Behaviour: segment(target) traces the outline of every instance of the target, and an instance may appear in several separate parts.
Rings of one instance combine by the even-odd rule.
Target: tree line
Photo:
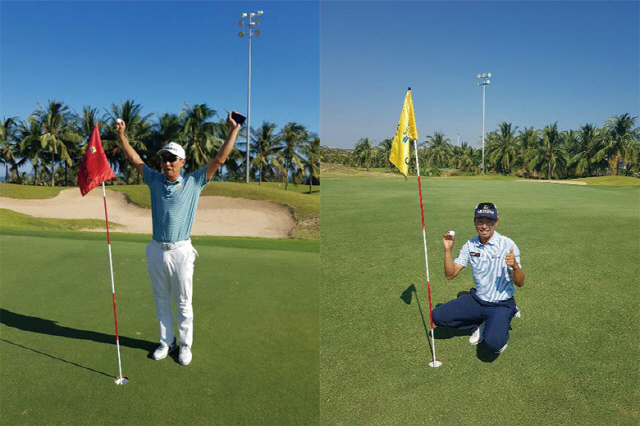
[[[637,118],[627,113],[608,119],[602,128],[592,124],[581,125],[577,130],[560,131],[556,122],[541,129],[526,127],[520,131],[510,123],[501,122],[496,130],[488,133],[485,140],[485,171],[506,175],[516,175],[527,178],[558,179],[610,175],[640,176],[640,129],[635,124]],[[450,173],[477,174],[482,172],[482,149],[471,147],[466,142],[454,147],[442,132],[435,132],[419,144],[418,155],[422,174],[439,176],[447,168]],[[377,145],[366,137],[358,141],[353,150],[321,147],[321,161],[340,164],[352,167],[395,169],[388,159],[392,145],[392,139],[385,139]],[[412,154],[410,170],[415,173],[415,158]]]
[[[50,99],[45,106],[41,105],[24,120],[17,117],[3,118],[0,124],[0,160],[5,167],[5,182],[41,185],[61,186],[76,185],[76,176],[89,138],[95,125],[99,125],[101,137],[106,155],[120,182],[129,184],[141,182],[141,176],[129,163],[115,132],[115,118],[122,118],[126,123],[126,134],[131,144],[151,168],[160,169],[160,159],[156,152],[171,140],[185,147],[187,157],[185,167],[186,171],[194,171],[208,163],[215,155],[230,132],[225,115],[220,118],[217,111],[204,104],[186,105],[179,113],[143,114],[141,105],[130,99],[101,112],[98,108],[84,107],[80,113],[74,112],[62,102]],[[300,123],[290,122],[278,129],[277,124],[264,121],[261,126],[251,129],[250,163],[252,180],[260,182],[271,181],[284,183],[287,190],[289,183],[318,183],[320,138]],[[244,181],[246,176],[246,135],[248,130],[244,124],[237,139],[235,148],[215,178],[232,181]],[[33,178],[20,170],[28,163],[32,164],[34,172]]]

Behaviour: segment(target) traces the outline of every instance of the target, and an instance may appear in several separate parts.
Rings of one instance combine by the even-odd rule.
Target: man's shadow
[[[417,290],[414,284],[412,284],[405,290],[404,290],[400,297],[407,305],[411,304],[413,295],[415,292],[415,300],[416,300],[428,343],[431,349],[431,342],[428,329],[426,323],[417,294]],[[434,339],[448,339],[459,336],[470,336],[472,333],[466,330],[461,330],[449,327],[438,326],[434,328]],[[476,346],[476,355],[478,359],[484,362],[492,362],[500,356],[489,350],[485,344],[482,342]],[[470,292],[467,291],[462,291],[457,294],[458,298]],[[434,309],[443,304],[441,302],[434,307]]]
[[[37,317],[25,315],[13,312],[0,307],[0,323],[12,328],[24,331],[51,335],[74,339],[89,340],[101,343],[116,345],[116,339],[115,335],[86,330],[72,328],[58,325],[57,321],[49,320]],[[123,336],[119,336],[119,342],[121,346],[147,351],[150,358],[156,345],[152,342]],[[4,339],[0,340],[47,356],[51,358],[57,359],[89,370],[96,371],[91,369],[18,344]]]

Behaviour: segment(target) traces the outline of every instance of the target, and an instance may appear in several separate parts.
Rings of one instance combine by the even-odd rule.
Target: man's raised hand
[[[507,265],[511,268],[517,268],[517,264],[514,252],[514,248],[512,245],[509,252],[505,257],[505,260]]]

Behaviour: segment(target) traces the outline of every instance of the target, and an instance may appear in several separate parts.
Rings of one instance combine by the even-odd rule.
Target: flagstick
[[[432,306],[430,284],[429,271],[426,236],[424,217],[423,199],[421,185],[421,179],[419,165],[417,145],[417,140],[414,140],[414,144],[416,160],[417,176],[419,187],[419,194],[421,214],[423,239],[424,247],[428,293],[429,305],[431,338],[432,344],[431,343],[433,361],[428,364],[432,367],[438,367],[442,365],[442,362],[436,360],[435,348],[434,333],[432,313]]]
[[[115,382],[119,385],[127,384],[129,378],[123,377],[122,373],[120,349],[119,342],[119,338],[117,318],[117,314],[115,294],[115,288],[113,268],[111,247],[110,243],[109,220],[108,222],[107,206],[105,185],[103,181],[102,184],[104,205],[107,235],[109,258],[111,280],[112,290],[112,295],[114,315],[115,323],[116,341],[118,357],[119,375]]]

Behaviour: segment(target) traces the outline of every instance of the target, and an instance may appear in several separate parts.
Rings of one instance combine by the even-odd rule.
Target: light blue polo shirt
[[[471,263],[473,278],[478,298],[490,302],[502,301],[513,297],[515,290],[511,272],[506,264],[505,257],[513,246],[517,264],[521,267],[519,249],[513,240],[494,231],[492,238],[485,244],[480,243],[480,237],[476,236],[468,240],[461,249],[458,256],[454,262],[464,267]]]
[[[151,198],[153,234],[153,239],[158,242],[165,243],[173,243],[189,239],[201,191],[209,181],[206,177],[206,166],[194,172],[181,176],[174,182],[169,182],[163,174],[153,170],[145,164],[143,174],[145,183],[149,186]]]

